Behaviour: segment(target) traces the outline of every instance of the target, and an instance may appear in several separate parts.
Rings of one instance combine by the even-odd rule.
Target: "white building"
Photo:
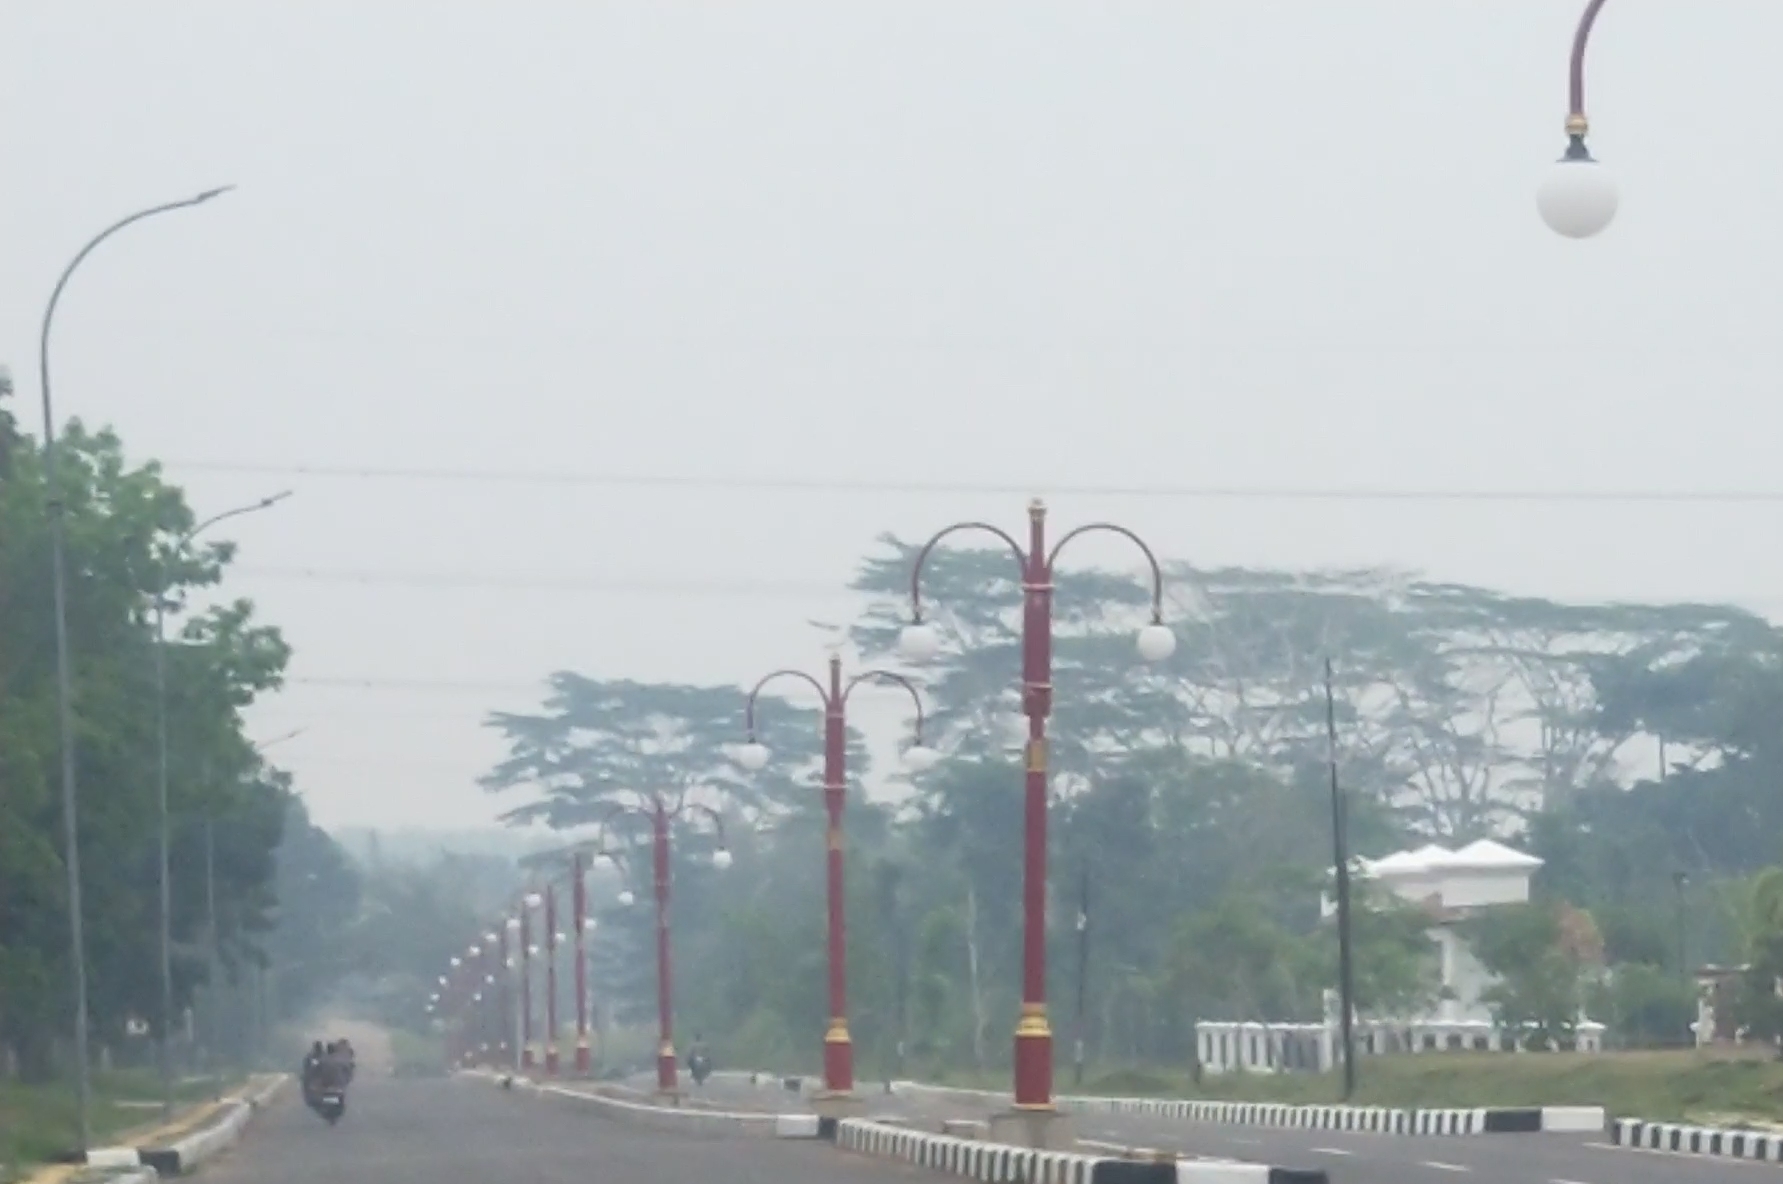
[[[1432,921],[1430,936],[1440,955],[1440,997],[1431,1011],[1409,1017],[1357,1019],[1355,1037],[1358,1054],[1468,1050],[1502,1051],[1516,1047],[1511,1034],[1499,1032],[1483,996],[1494,980],[1460,937],[1459,923],[1489,907],[1528,902],[1531,877],[1544,861],[1490,840],[1480,840],[1454,851],[1435,844],[1356,863],[1359,876],[1426,910]],[[1325,1021],[1317,1024],[1197,1023],[1199,1060],[1205,1072],[1326,1069],[1335,1065],[1340,1014],[1335,992],[1327,992]],[[1586,1020],[1576,1028],[1580,1051],[1599,1050],[1603,1026]],[[1321,901],[1321,915],[1332,918],[1336,902],[1328,895]]]

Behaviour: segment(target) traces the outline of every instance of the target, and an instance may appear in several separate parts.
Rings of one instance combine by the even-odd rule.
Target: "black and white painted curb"
[[[172,1141],[152,1140],[136,1146],[116,1146],[89,1149],[82,1161],[87,1166],[115,1173],[113,1181],[142,1180],[181,1175],[192,1170],[238,1140],[254,1113],[272,1103],[290,1080],[285,1075],[263,1079],[236,1098],[228,1099],[203,1126]]]
[[[784,1138],[834,1138],[834,1121],[811,1113],[730,1112],[715,1110],[653,1105],[587,1091],[545,1084],[514,1076],[476,1072],[463,1075],[493,1082],[509,1090],[574,1104],[610,1117],[660,1129],[682,1132],[728,1132]]]
[[[145,1146],[139,1149],[143,1163],[154,1168],[163,1176],[177,1176],[193,1170],[239,1140],[254,1115],[274,1102],[291,1080],[287,1075],[264,1080],[252,1087],[239,1098],[226,1103],[217,1117],[199,1129],[169,1143]]]
[[[1783,1134],[1617,1118],[1611,1125],[1610,1136],[1612,1144],[1630,1148],[1701,1156],[1783,1163]]]
[[[844,1149],[872,1156],[898,1159],[931,1170],[981,1181],[1021,1180],[1029,1184],[1329,1184],[1324,1171],[1297,1171],[1241,1162],[1188,1160],[1153,1162],[1078,1153],[1041,1151],[951,1136],[923,1133],[865,1119],[844,1119],[837,1124],[837,1144]]]
[[[1447,1109],[1404,1109],[1331,1105],[1306,1105],[1128,1097],[1060,1096],[1055,1101],[1061,1110],[1083,1114],[1111,1114],[1169,1118],[1195,1122],[1305,1128],[1401,1135],[1445,1136],[1545,1132],[1602,1132],[1607,1124],[1603,1107],[1547,1107]],[[894,1094],[983,1104],[1007,1104],[1008,1094],[900,1081],[891,1083]]]

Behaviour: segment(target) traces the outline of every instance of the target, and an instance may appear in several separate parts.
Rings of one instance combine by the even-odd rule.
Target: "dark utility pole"
[[[1690,974],[1687,955],[1687,926],[1686,889],[1689,883],[1689,875],[1681,870],[1672,874],[1676,897],[1676,920],[1677,956],[1680,978],[1688,984]]]
[[[1081,873],[1080,899],[1076,922],[1078,946],[1073,1057],[1073,1087],[1082,1087],[1085,1057],[1086,1009],[1089,938],[1090,888],[1089,868],[1086,861]]]
[[[1353,1031],[1354,999],[1349,861],[1347,835],[1347,810],[1338,775],[1338,755],[1332,665],[1328,658],[1325,663],[1325,687],[1335,883],[1339,952],[1340,1033],[1343,1068],[1343,1099],[1347,1104],[1354,1096],[1356,1080]]]

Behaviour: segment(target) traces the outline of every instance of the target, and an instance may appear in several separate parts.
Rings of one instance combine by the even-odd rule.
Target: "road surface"
[[[397,1080],[361,1077],[353,1086],[348,1117],[331,1131],[289,1093],[253,1122],[242,1142],[202,1170],[206,1184],[485,1184],[493,1180],[533,1184],[921,1184],[941,1177],[889,1162],[861,1158],[815,1140],[781,1140],[745,1135],[682,1136],[638,1128],[581,1112],[560,1101],[507,1093],[479,1081]]]
[[[1547,1134],[1454,1136],[1400,1136],[1193,1122],[1178,1119],[1079,1114],[1078,1133],[1083,1138],[1298,1168],[1324,1168],[1334,1184],[1694,1184],[1751,1184],[1779,1177],[1778,1165],[1634,1151],[1608,1145],[1605,1136]],[[936,1130],[942,1117],[983,1119],[991,1109],[884,1094],[881,1083],[863,1081],[857,1089],[871,1114],[894,1114],[913,1118],[923,1129]],[[780,1090],[778,1080],[759,1088],[715,1079],[700,1094],[712,1103],[794,1110],[803,1105],[796,1095]]]

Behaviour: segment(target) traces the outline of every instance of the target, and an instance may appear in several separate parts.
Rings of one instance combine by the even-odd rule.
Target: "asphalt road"
[[[495,1179],[523,1184],[908,1184],[941,1178],[884,1161],[863,1159],[814,1140],[781,1140],[742,1135],[687,1137],[643,1129],[579,1112],[560,1101],[506,1093],[478,1081],[360,1079],[354,1083],[347,1118],[331,1130],[289,1094],[253,1122],[242,1142],[202,1170],[210,1184],[337,1184],[369,1180],[381,1184],[484,1184]]]
[[[1635,1151],[1610,1146],[1604,1136],[1544,1134],[1443,1137],[1383,1135],[1193,1122],[1178,1119],[1078,1115],[1078,1134],[1082,1138],[1292,1167],[1325,1168],[1334,1184],[1693,1184],[1699,1180],[1708,1184],[1778,1177],[1777,1165]],[[896,1114],[918,1120],[925,1129],[937,1129],[940,1118],[983,1118],[988,1111],[967,1112],[957,1104],[922,1102],[883,1093],[880,1083],[860,1082],[858,1089],[871,1114]],[[802,1108],[794,1094],[714,1080],[701,1093],[711,1102],[792,1110]]]

